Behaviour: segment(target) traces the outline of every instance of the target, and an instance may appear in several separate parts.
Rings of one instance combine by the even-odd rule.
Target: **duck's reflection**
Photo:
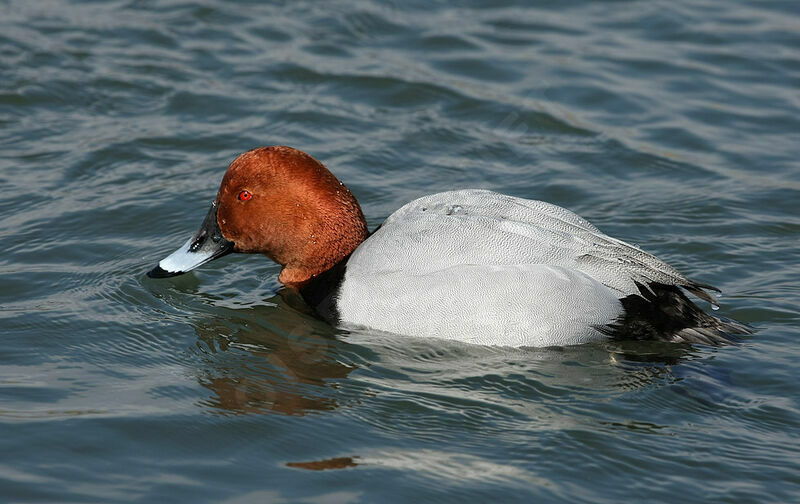
[[[465,387],[470,400],[486,399],[486,404],[504,404],[505,388],[538,397],[539,392],[573,393],[577,392],[615,394],[660,384],[669,385],[682,379],[679,364],[708,356],[708,349],[670,343],[646,342],[612,342],[559,349],[516,349],[478,346],[455,342],[410,338],[365,331],[350,331],[346,342],[336,336],[341,333],[312,314],[302,300],[291,291],[282,290],[265,304],[241,308],[224,307],[215,304],[207,317],[194,324],[201,356],[206,364],[199,369],[197,380],[212,393],[202,404],[216,412],[231,414],[273,413],[296,415],[333,410],[345,404],[356,404],[363,396],[362,386],[348,378],[351,372],[366,363],[371,363],[372,372],[363,377],[371,394],[396,388],[398,376],[413,383],[413,390],[426,392],[445,401],[460,395]],[[507,406],[522,412],[542,407],[539,401],[531,401],[521,408],[516,393]]]
[[[358,366],[348,362],[342,351],[345,344],[335,338],[336,331],[324,322],[314,317],[291,292],[283,291],[268,301],[274,306],[256,306],[240,309],[215,309],[214,316],[195,324],[199,347],[209,365],[198,375],[198,382],[214,393],[202,403],[218,411],[234,414],[265,413],[278,413],[290,415],[302,415],[315,411],[331,410],[340,406],[337,394],[338,380],[346,377]]]

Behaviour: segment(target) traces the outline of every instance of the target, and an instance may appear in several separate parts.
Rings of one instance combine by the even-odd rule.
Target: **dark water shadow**
[[[239,304],[242,296],[213,296],[198,291],[194,281],[178,285],[181,294],[191,294],[190,311],[198,315],[190,323],[197,337],[196,351],[200,361],[195,371],[197,381],[211,393],[197,404],[215,414],[264,414],[301,415],[332,411],[344,406],[360,404],[366,396],[389,396],[396,393],[413,401],[421,395],[447,409],[456,408],[504,419],[510,416],[547,417],[552,401],[594,400],[645,388],[671,386],[698,370],[681,364],[712,358],[717,349],[671,343],[627,341],[604,342],[573,347],[540,349],[485,347],[445,340],[413,338],[354,329],[342,331],[317,318],[296,294],[283,288],[275,295],[252,304]],[[176,286],[161,295],[168,302]],[[185,321],[185,311],[181,311],[176,317]],[[543,407],[545,411],[539,415],[530,413]],[[357,380],[349,375],[360,368]],[[405,421],[432,422],[430,418]],[[178,305],[186,303],[183,295]],[[245,296],[245,303],[255,299]],[[728,381],[721,376],[717,383]]]
[[[311,314],[296,295],[285,290],[267,300],[271,305],[253,306],[241,309],[215,308],[214,314],[192,324],[198,338],[197,347],[202,354],[206,366],[198,370],[197,381],[213,394],[201,404],[223,414],[254,414],[275,413],[287,415],[303,415],[314,412],[334,410],[342,405],[337,393],[339,382],[359,367],[358,358],[343,348],[348,344],[336,339],[337,331]]]

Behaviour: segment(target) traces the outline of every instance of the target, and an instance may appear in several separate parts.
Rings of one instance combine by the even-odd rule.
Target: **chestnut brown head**
[[[286,146],[275,146],[255,149],[241,154],[230,165],[222,180],[218,194],[200,231],[180,249],[160,262],[148,275],[153,276],[169,276],[182,273],[229,252],[262,253],[284,267],[279,278],[284,284],[299,286],[333,266],[353,251],[367,236],[366,221],[353,193],[318,161],[304,152]],[[190,256],[202,251],[198,257]]]

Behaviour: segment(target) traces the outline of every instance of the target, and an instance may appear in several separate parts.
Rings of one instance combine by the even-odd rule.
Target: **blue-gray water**
[[[536,7],[509,1],[405,2],[50,1],[0,0],[0,502],[300,502],[307,503],[394,502],[800,502],[800,344],[800,8],[795,0],[754,2],[674,1],[543,2]],[[487,348],[337,330],[310,316],[277,282],[278,267],[262,256],[230,256],[175,280],[150,280],[144,273],[198,228],[227,165],[242,150],[272,144],[290,144],[324,161],[357,195],[372,227],[415,196],[446,189],[480,187],[555,203],[576,211],[605,231],[653,252],[697,280],[723,288],[721,314],[751,324],[760,331],[737,346],[717,348],[638,344],[608,344],[549,351]]]

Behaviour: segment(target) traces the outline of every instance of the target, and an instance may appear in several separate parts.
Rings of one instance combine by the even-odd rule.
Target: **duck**
[[[371,233],[355,195],[330,171],[311,155],[285,145],[255,148],[236,157],[225,172],[217,194],[198,231],[146,274],[153,279],[181,275],[229,253],[261,253],[283,267],[277,279],[288,289],[298,292],[317,315],[336,327],[369,329],[404,336],[455,340],[480,345],[520,347],[561,347],[617,339],[645,340],[722,345],[753,331],[748,325],[707,313],[687,296],[687,292],[717,307],[713,286],[691,280],[665,262],[635,246],[605,234],[582,217],[560,206],[479,189],[452,190],[420,197],[399,208]]]

